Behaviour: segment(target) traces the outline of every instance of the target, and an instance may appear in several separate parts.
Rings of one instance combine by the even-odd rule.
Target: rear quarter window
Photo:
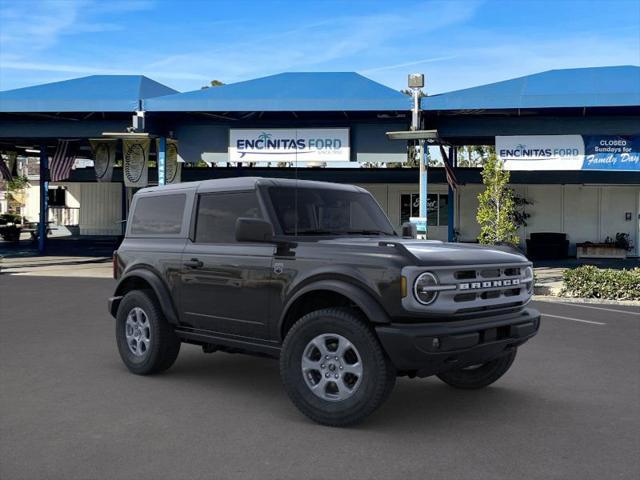
[[[131,219],[130,232],[131,235],[175,235],[180,234],[182,228],[186,199],[186,194],[168,194],[170,195],[147,196],[142,197],[137,200]]]

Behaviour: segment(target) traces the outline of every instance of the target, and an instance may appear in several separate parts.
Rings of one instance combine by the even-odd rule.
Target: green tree
[[[495,154],[495,146],[475,145],[469,145],[465,146],[458,147],[458,167],[481,167],[491,154]]]
[[[490,154],[484,164],[482,175],[485,190],[478,197],[479,203],[476,218],[481,227],[481,231],[478,239],[481,244],[496,244],[504,242],[516,245],[520,242],[516,234],[517,226],[514,220],[516,209],[513,192],[508,186],[510,178],[510,172],[503,169],[503,164],[494,154]]]
[[[211,81],[209,85],[204,85],[206,86],[201,87],[201,89],[207,89],[211,87],[217,87],[225,85],[223,82],[216,79],[215,79]]]

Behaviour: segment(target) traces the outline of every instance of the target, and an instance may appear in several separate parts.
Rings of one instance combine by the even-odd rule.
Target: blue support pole
[[[45,144],[40,145],[40,164],[39,169],[40,177],[39,181],[40,185],[40,207],[38,231],[38,250],[41,255],[45,253],[46,249],[48,218],[48,185],[49,171],[48,158]]]
[[[448,187],[448,209],[447,213],[448,217],[448,241],[453,243],[455,234],[454,223],[455,212],[454,201],[454,192],[450,185]],[[457,161],[457,152],[456,147],[451,147],[449,153],[449,160],[451,163],[451,167],[455,168]]]
[[[157,161],[158,181],[158,185],[166,185],[166,138],[160,136],[158,144]]]
[[[422,139],[420,142],[420,176],[419,201],[420,199],[419,213],[420,217],[424,218],[425,226],[425,230],[423,234],[424,238],[426,238],[428,227],[427,210],[428,174],[427,176],[428,156],[427,145]]]

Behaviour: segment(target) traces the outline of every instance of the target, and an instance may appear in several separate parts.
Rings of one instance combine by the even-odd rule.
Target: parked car
[[[402,238],[396,234],[381,208],[367,191],[356,186],[280,179],[236,178],[145,188],[135,194],[124,240],[114,255],[114,274],[119,280],[108,309],[116,320],[116,340],[122,360],[131,372],[143,375],[164,371],[175,362],[182,342],[201,346],[205,352],[243,352],[278,358],[283,385],[294,405],[317,423],[341,427],[361,421],[379,407],[392,391],[397,376],[424,377],[434,375],[455,388],[474,389],[488,386],[507,373],[519,347],[538,332],[541,315],[529,306],[533,285],[532,264],[515,250]]]

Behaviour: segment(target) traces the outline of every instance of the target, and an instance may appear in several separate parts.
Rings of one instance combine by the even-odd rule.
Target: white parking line
[[[579,307],[607,311],[626,314],[640,316],[640,312],[636,312],[624,310],[615,309],[602,307],[599,307],[588,305],[573,303],[566,303],[560,302],[562,305]]]
[[[580,319],[569,317],[562,316],[549,314],[546,313],[542,313],[543,316],[567,320],[584,323],[598,325],[606,325],[606,323],[587,320]]]

